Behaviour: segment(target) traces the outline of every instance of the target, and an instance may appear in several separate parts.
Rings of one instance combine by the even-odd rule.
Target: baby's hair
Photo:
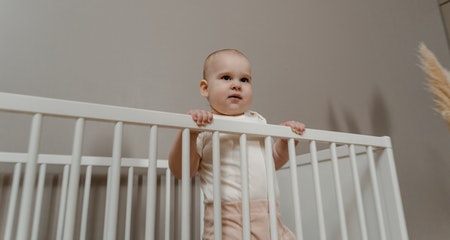
[[[241,51],[234,49],[220,49],[222,50],[218,50],[211,53],[207,56],[204,62],[203,71],[203,79],[206,79],[206,71],[208,67],[210,59],[214,56],[220,53],[228,52],[236,54],[241,56],[247,59],[247,57]]]

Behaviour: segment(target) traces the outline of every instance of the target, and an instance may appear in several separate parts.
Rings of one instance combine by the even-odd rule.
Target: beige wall
[[[432,96],[424,88],[424,75],[418,67],[416,50],[419,42],[425,42],[445,66],[450,66],[449,52],[437,2],[420,0],[378,1],[345,0],[341,1],[222,1],[112,1],[108,0],[80,1],[23,1],[5,0],[0,2],[0,91],[19,93],[182,113],[191,108],[207,108],[207,103],[197,94],[203,58],[211,51],[221,48],[238,48],[248,55],[253,65],[255,100],[252,108],[262,113],[272,124],[293,118],[302,120],[311,128],[379,135],[388,135],[392,137],[410,239],[450,239],[450,160],[449,133],[440,117],[433,110]],[[162,144],[161,156],[165,156],[172,137],[167,136],[167,145]]]

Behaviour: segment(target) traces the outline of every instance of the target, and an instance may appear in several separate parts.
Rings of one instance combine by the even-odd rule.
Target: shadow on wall
[[[378,136],[389,136],[391,132],[391,123],[389,115],[388,108],[381,91],[377,86],[373,92],[371,102],[369,108],[370,112],[371,130],[371,134]],[[337,109],[329,99],[328,108],[328,123],[330,131],[351,132],[349,133],[363,134],[360,127],[358,123],[358,119],[354,113],[351,108],[341,108],[344,120],[344,126],[341,126],[336,109]]]
[[[391,132],[391,124],[388,107],[385,101],[381,91],[378,86],[376,87],[373,94],[372,101],[370,108],[371,112],[370,111],[370,115],[372,130],[372,134],[380,136],[390,136]]]

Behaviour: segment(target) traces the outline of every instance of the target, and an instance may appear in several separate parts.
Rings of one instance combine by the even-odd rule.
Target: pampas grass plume
[[[427,87],[434,97],[434,101],[436,105],[435,109],[443,118],[446,123],[450,132],[450,74],[447,69],[443,68],[433,53],[428,49],[424,43],[419,44],[419,51],[420,57],[421,67],[427,76]]]

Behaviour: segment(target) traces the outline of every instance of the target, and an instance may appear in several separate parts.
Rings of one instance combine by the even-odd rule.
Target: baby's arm
[[[275,169],[278,169],[282,167],[289,159],[288,147],[288,143],[287,139],[278,139],[275,143],[273,147],[273,156],[275,165]],[[279,124],[283,126],[287,126],[291,127],[292,131],[297,134],[302,135],[305,130],[305,124],[304,124],[300,122],[293,121],[289,121],[281,124]],[[298,143],[297,141],[296,144]]]
[[[169,154],[169,167],[171,171],[176,178],[181,179],[182,175],[182,131],[180,131],[177,136],[171,150]],[[190,131],[190,177],[193,177],[198,170],[200,161],[200,157],[197,152],[196,142],[199,132]],[[198,126],[202,126],[208,124],[212,121],[213,117],[212,113],[204,110],[190,110],[187,114],[191,115],[193,119]]]

